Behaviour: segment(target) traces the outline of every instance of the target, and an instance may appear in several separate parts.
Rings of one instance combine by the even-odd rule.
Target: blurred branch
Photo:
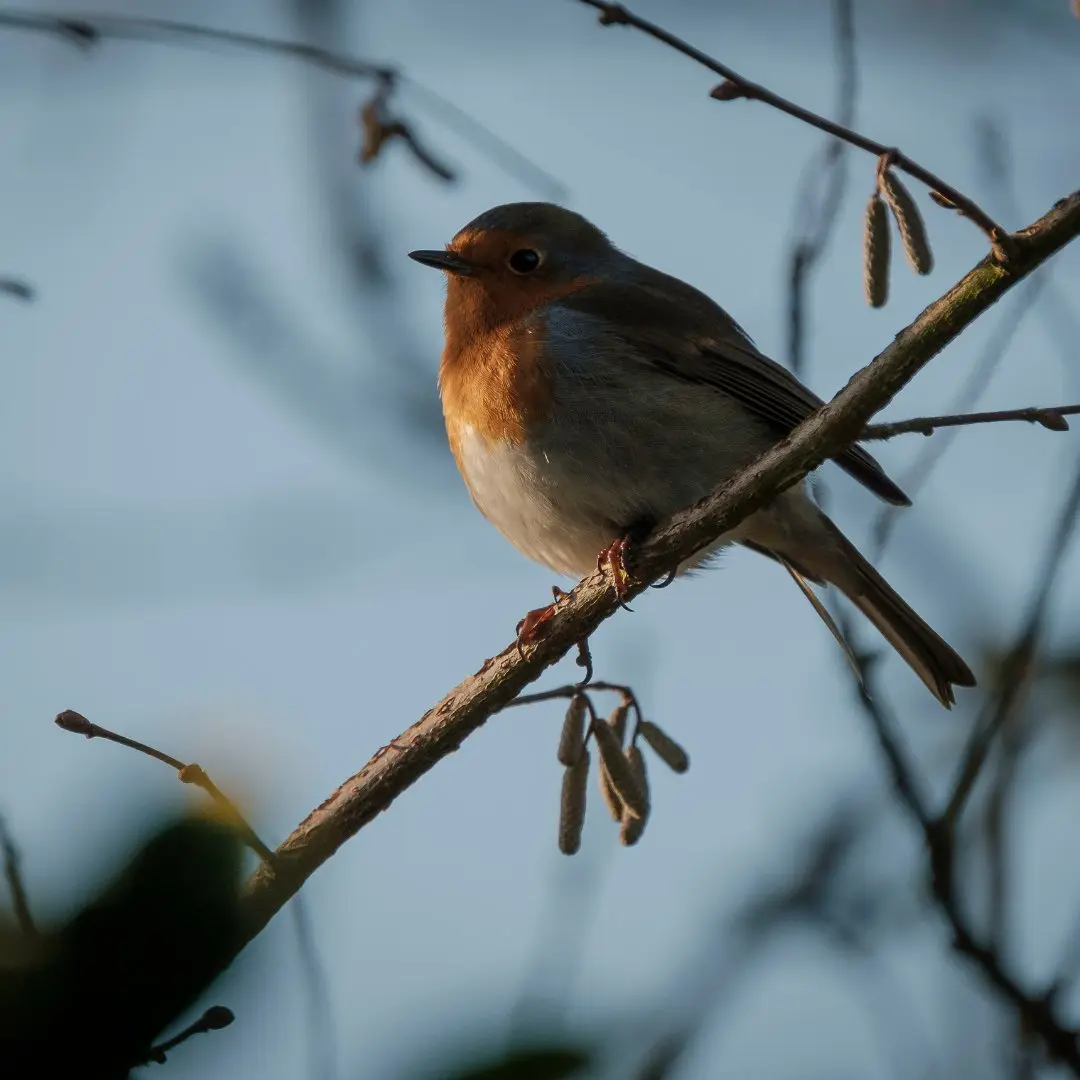
[[[36,291],[32,285],[22,279],[7,277],[0,277],[0,294],[7,295],[25,302],[33,301],[36,297]]]
[[[302,894],[293,899],[292,909],[296,939],[304,978],[307,985],[307,1012],[309,1055],[308,1077],[312,1080],[332,1080],[337,1074],[337,1042],[331,996],[328,990],[326,972],[320,956],[308,908]]]
[[[1037,300],[1050,279],[1049,272],[1038,274],[1020,288],[1015,301],[1001,317],[999,328],[991,334],[987,344],[965,381],[954,397],[952,407],[954,416],[969,410],[980,398],[1010,347],[1023,320],[1034,308]],[[956,432],[948,431],[939,439],[925,447],[900,479],[901,486],[913,500],[945,455]],[[885,507],[878,513],[873,530],[874,555],[879,558],[890,539],[899,517],[896,507]]]
[[[1015,177],[1015,151],[1001,115],[985,113],[976,117],[974,124],[976,166],[987,181],[996,203],[1002,206],[1009,217],[1021,216],[1021,201],[1017,195]],[[1075,359],[1076,343],[1080,338],[1080,321],[1072,305],[1071,297],[1052,280],[1043,281],[1040,275],[1040,314],[1045,327],[1057,348],[1064,374],[1069,378],[1073,389],[1080,387]]]
[[[24,881],[21,872],[21,861],[19,852],[3,817],[0,817],[0,861],[2,861],[4,877],[8,885],[16,921],[23,934],[27,937],[36,937],[38,932],[32,914]]]
[[[453,182],[456,178],[455,173],[447,166],[436,158],[420,141],[409,124],[389,111],[389,98],[393,88],[393,83],[380,78],[376,91],[362,107],[359,115],[363,136],[363,142],[359,157],[361,164],[370,164],[378,157],[387,143],[397,140],[403,141],[421,166],[445,182]]]
[[[1011,835],[1012,815],[1022,757],[1033,736],[1033,726],[1028,723],[1018,707],[1011,712],[1002,726],[993,774],[989,779],[990,788],[983,816],[983,826],[988,867],[988,940],[997,952],[1008,950],[1010,902],[1010,856],[1012,852]]]
[[[237,356],[249,371],[351,460],[376,460],[382,469],[404,471],[417,481],[430,476],[433,461],[450,466],[435,396],[419,390],[416,353],[400,341],[402,322],[394,338],[382,321],[382,312],[399,310],[376,281],[357,291],[355,308],[371,314],[376,354],[383,357],[376,369],[378,380],[346,370],[312,337],[300,331],[284,297],[265,276],[265,269],[234,245],[224,242],[199,246],[188,259],[184,273],[196,296],[233,339]],[[390,421],[396,440],[406,439],[399,449],[425,455],[425,468],[421,471],[413,454],[401,452],[391,456],[384,454]],[[376,290],[375,302],[365,303],[364,291]],[[359,409],[364,408],[369,421],[357,423]],[[342,245],[355,234],[335,234]]]
[[[227,1026],[233,1020],[231,1011],[218,1006],[180,1036],[155,1044],[155,1039],[198,1001],[227,960],[229,943],[236,938],[242,845],[234,830],[216,821],[184,816],[157,830],[95,896],[68,914],[60,926],[44,931],[22,958],[4,954],[0,969],[0,1052],[5,1076],[33,1074],[118,1080],[139,1064],[163,1060],[165,1054],[190,1035]]]
[[[166,1063],[167,1053],[196,1035],[222,1029],[232,1024],[236,1018],[231,1010],[223,1006],[211,1006],[194,1022],[175,1036],[161,1043],[151,1047],[145,1060],[136,1064],[161,1063]]]
[[[997,733],[1014,714],[1027,688],[1053,588],[1080,517],[1080,467],[1064,504],[1047,555],[1043,561],[1029,616],[1004,665],[998,693],[975,724],[945,808],[935,816],[897,735],[898,725],[873,689],[876,657],[856,653],[861,675],[860,699],[886,761],[895,792],[918,823],[926,842],[930,866],[930,889],[934,900],[953,930],[953,947],[978,965],[988,982],[1014,1006],[1025,1030],[1038,1036],[1052,1056],[1080,1077],[1080,1053],[1076,1035],[1057,1015],[1053,989],[1037,994],[1023,988],[1017,976],[1009,970],[1002,956],[1001,912],[992,912],[991,928],[985,941],[974,931],[957,895],[955,842],[961,814]],[[850,638],[850,627],[845,624],[845,635]]]
[[[799,377],[804,377],[805,355],[806,292],[811,277],[824,255],[838,220],[847,180],[846,142],[830,137],[804,169],[796,199],[796,230],[791,242],[788,296],[789,327],[788,368]],[[833,0],[834,30],[838,84],[836,113],[839,123],[846,127],[854,126],[858,90],[853,0]]]
[[[825,406],[797,427],[791,434],[707,498],[659,528],[634,551],[629,597],[635,596],[691,555],[700,551],[778,493],[857,439],[870,417],[880,409],[942,349],[1015,284],[1080,233],[1080,191],[1058,202],[1046,216],[1017,235],[1019,258],[1006,270],[987,257],[915,320]],[[620,608],[605,575],[599,572],[586,577],[560,602],[539,641],[521,653],[515,641],[468,678],[391,743],[379,749],[362,770],[347,780],[302,822],[278,848],[275,865],[261,867],[250,880],[243,905],[245,925],[235,949],[252,939],[315,871],[347,841],[487,721]],[[912,805],[925,818],[922,801],[912,794]],[[1007,992],[1024,996],[1002,975]]]
[[[74,16],[0,9],[0,28],[49,34],[88,49],[106,39],[177,44],[216,44],[300,61],[334,75],[352,79],[375,80],[388,87],[407,86],[416,91],[416,97],[429,112],[437,113],[442,122],[507,172],[528,185],[556,197],[565,193],[561,183],[480,123],[432,89],[403,74],[398,69],[307,44],[165,19],[97,14]]]
[[[979,939],[960,903],[955,886],[954,832],[933,815],[911,763],[896,734],[900,727],[875,690],[876,656],[863,653],[859,657],[862,677],[859,697],[885,759],[893,789],[915,820],[924,837],[929,859],[929,886],[932,897],[952,930],[952,947],[978,967],[988,983],[1013,1005],[1025,1026],[1042,1041],[1050,1055],[1068,1068],[1074,1076],[1080,1077],[1080,1056],[1076,1036],[1057,1015],[1052,994],[1027,991],[991,945]]]
[[[311,1077],[331,1080],[336,1074],[335,1035],[325,977],[303,896],[296,896],[293,906],[295,928],[304,974],[308,987],[309,1014],[311,1029]],[[64,730],[90,738],[101,738],[130,748],[176,769],[181,782],[198,786],[206,792],[222,810],[241,838],[269,867],[274,865],[277,856],[261,840],[233,802],[213,782],[198,764],[186,764],[148,745],[125,737],[93,723],[72,710],[65,710],[56,717],[55,723]],[[150,1049],[147,1060],[164,1064],[166,1053],[194,1035],[226,1026],[234,1021],[231,1012],[223,1007],[214,1007],[188,1028],[166,1042]],[[0,842],[7,838],[0,818]],[[5,846],[5,867],[18,865],[8,860]],[[16,896],[16,884],[12,881],[12,894]]]
[[[1036,652],[1046,618],[1055,583],[1080,518],[1080,466],[1078,466],[1070,491],[1062,507],[1050,548],[1041,566],[1040,577],[1028,617],[1020,634],[1002,665],[998,695],[974,726],[963,757],[948,805],[941,817],[942,824],[950,830],[954,829],[985,761],[994,738],[1016,709],[1030,683]]]
[[[81,735],[88,739],[99,738],[125,746],[170,766],[176,770],[182,783],[195,785],[205,791],[224,812],[225,816],[234,826],[247,845],[265,862],[272,865],[276,855],[261,840],[233,802],[218,788],[198,764],[187,764],[150,746],[114,732],[91,722],[85,717],[73,710],[64,710],[55,717],[55,724],[63,730]]]
[[[927,436],[932,435],[937,429],[999,422],[1022,421],[1039,424],[1052,431],[1067,431],[1069,427],[1066,416],[1080,414],[1080,404],[1052,407],[1031,407],[1018,409],[934,416],[871,425],[866,428],[861,441],[876,441],[887,440],[902,434],[917,433]]]
[[[830,121],[746,79],[730,68],[653,23],[632,13],[621,4],[595,0],[579,0],[600,12],[599,22],[604,26],[623,25],[637,29],[686,56],[724,78],[725,82],[714,88],[710,96],[718,100],[727,101],[743,98],[759,101],[872,154],[878,158],[888,154],[891,165],[904,171],[927,185],[939,204],[955,209],[979,227],[990,240],[994,261],[1005,266],[1017,253],[1013,237],[972,200],[896,149],[870,139],[842,124]]]
[[[386,245],[387,208],[378,202],[367,172],[357,169],[341,147],[342,118],[355,109],[351,87],[319,77],[304,80],[305,130],[310,148],[303,158],[321,193],[313,204],[325,220],[324,233],[338,266],[330,277],[349,336],[345,356],[336,357],[304,323],[304,317],[263,266],[235,242],[223,237],[199,244],[186,262],[186,276],[196,298],[230,339],[243,370],[260,381],[319,434],[347,453],[350,462],[371,461],[381,470],[405,475],[411,483],[436,488],[443,469],[450,465],[437,397],[428,392],[433,375],[427,350],[416,339],[408,303]],[[290,5],[297,38],[324,52],[363,28],[356,23],[364,9],[332,0],[300,0]],[[370,125],[398,122],[387,109],[385,85],[378,80],[366,107],[370,120],[366,140],[387,137]],[[401,451],[389,456],[383,452],[390,437]]]
[[[311,149],[305,160],[323,194],[317,205],[326,222],[325,232],[345,271],[335,275],[342,313],[355,328],[356,338],[363,342],[367,362],[348,366],[365,368],[362,384],[353,376],[355,387],[344,419],[345,437],[355,442],[357,427],[364,428],[372,449],[369,454],[382,468],[399,467],[405,455],[396,455],[392,467],[382,449],[390,434],[399,446],[403,437],[413,454],[423,456],[422,468],[412,468],[412,477],[429,481],[438,474],[431,464],[449,465],[444,430],[437,396],[428,393],[433,376],[428,345],[417,340],[410,299],[401,286],[397,255],[387,242],[388,210],[365,172],[358,173],[340,151],[340,116],[353,107],[349,98],[342,99],[341,86],[313,78],[306,83],[307,131]],[[354,0],[294,0],[290,5],[299,38],[328,48],[352,32],[363,34],[365,7]],[[381,112],[386,108],[383,90],[378,86],[368,105]],[[362,401],[371,422],[356,425],[356,409]],[[340,372],[333,372],[328,392],[336,397],[333,384],[343,381]],[[306,385],[312,382],[310,369],[301,381]]]

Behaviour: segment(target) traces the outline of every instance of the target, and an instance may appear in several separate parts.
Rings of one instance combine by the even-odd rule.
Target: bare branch
[[[231,1010],[223,1006],[211,1006],[194,1022],[175,1036],[150,1048],[144,1061],[137,1064],[165,1063],[167,1053],[194,1036],[214,1030],[219,1030],[232,1024],[235,1018]]]
[[[1028,1030],[1040,1038],[1051,1056],[1069,1068],[1073,1075],[1080,1077],[1080,1054],[1076,1035],[1058,1018],[1051,994],[1028,991],[993,948],[979,939],[960,903],[955,890],[953,837],[951,831],[943,829],[927,809],[927,803],[918,790],[915,773],[896,735],[897,725],[874,690],[874,664],[863,657],[863,689],[860,699],[885,757],[894,789],[917,823],[925,839],[931,869],[929,887],[936,904],[951,926],[953,948],[973,962],[997,991],[1014,1006]]]
[[[1031,312],[1050,279],[1048,272],[1036,275],[1017,290],[1016,298],[1003,313],[998,326],[990,335],[986,345],[963,384],[954,396],[951,407],[955,414],[966,412],[977,404],[999,366],[1007,354],[1022,322]],[[900,477],[901,486],[911,498],[915,498],[944,457],[956,432],[947,431],[938,439],[922,448],[911,467]],[[873,529],[874,555],[878,558],[884,550],[900,517],[897,507],[887,506],[879,512]]]
[[[1007,270],[987,257],[941,298],[932,304],[828,404],[796,428],[788,437],[707,498],[655,531],[635,552],[629,594],[634,597],[683,560],[700,551],[778,493],[858,438],[871,416],[879,410],[942,349],[1014,285],[1080,233],[1080,191],[1060,201],[1047,215],[1017,235],[1018,256]],[[514,642],[465,680],[393,742],[377,751],[368,763],[317,807],[278,848],[275,869],[260,868],[250,881],[242,904],[244,925],[235,950],[253,938],[300,887],[335,851],[520,693],[532,681],[567,654],[619,608],[605,576],[598,572],[584,579],[560,602],[542,637],[522,655]]]
[[[892,165],[921,181],[938,197],[939,205],[948,205],[976,224],[990,239],[995,260],[1003,265],[1016,253],[1011,235],[973,201],[897,149],[875,141],[842,124],[831,121],[796,104],[743,77],[727,66],[655,24],[631,12],[621,4],[595,0],[579,1],[599,11],[601,25],[624,25],[639,30],[726,79],[710,93],[716,100],[727,101],[743,98],[759,101],[879,157],[888,154]]]
[[[861,441],[884,441],[903,434],[914,433],[930,436],[938,429],[1000,422],[1023,421],[1039,424],[1052,431],[1069,431],[1069,425],[1065,417],[1080,414],[1080,404],[1051,407],[1037,407],[914,418],[908,420],[871,425],[866,428]]]
[[[456,178],[454,171],[436,158],[420,141],[410,125],[390,111],[389,102],[395,83],[385,78],[380,78],[375,91],[360,110],[359,117],[364,138],[359,157],[361,164],[370,164],[378,157],[387,143],[396,140],[404,142],[422,167],[445,182],[453,182]]]
[[[847,143],[830,137],[804,168],[796,198],[795,224],[790,244],[788,290],[788,368],[797,376],[805,379],[805,321],[806,295],[810,280],[825,254],[838,221],[847,182]],[[858,91],[858,75],[853,0],[833,0],[834,35],[838,78],[836,114],[840,123],[848,127],[854,126]]]
[[[1080,519],[1080,467],[1078,467],[1070,492],[1062,508],[1047,556],[1044,560],[1028,617],[1020,634],[1002,665],[1000,692],[983,717],[976,722],[965,750],[949,802],[941,817],[941,825],[950,831],[954,830],[996,735],[1018,706],[1029,685],[1035,655],[1047,614],[1055,582]]]
[[[0,816],[0,859],[11,897],[12,905],[16,920],[25,937],[35,937],[38,932],[34,921],[21,871],[21,861],[19,852],[4,819]]]
[[[261,840],[233,802],[220,790],[198,764],[187,764],[148,745],[126,737],[91,722],[81,714],[72,710],[64,710],[55,717],[55,723],[63,730],[82,735],[88,739],[101,738],[130,748],[164,763],[176,770],[182,783],[195,785],[203,790],[217,803],[238,829],[247,845],[269,866],[274,866],[275,853]]]
[[[885,758],[894,790],[917,822],[925,838],[930,864],[930,888],[933,898],[953,929],[953,947],[973,961],[997,990],[1016,1008],[1024,1027],[1041,1039],[1051,1056],[1067,1066],[1073,1074],[1080,1077],[1080,1054],[1076,1034],[1057,1016],[1052,988],[1038,994],[1024,989],[1017,976],[1010,971],[992,936],[984,942],[974,930],[955,890],[955,838],[959,819],[997,733],[1015,712],[1029,684],[1031,668],[1055,582],[1080,517],[1080,467],[1063,506],[1025,625],[1004,665],[999,693],[973,728],[948,802],[941,814],[934,817],[896,734],[897,725],[873,690],[873,659],[859,656],[864,688],[860,697]]]
[[[556,199],[566,193],[563,184],[445,97],[395,68],[307,44],[164,19],[95,14],[73,17],[56,14],[0,10],[0,28],[49,34],[88,49],[104,39],[198,45],[214,44],[301,61],[339,77],[376,80],[409,87],[426,109],[506,171],[532,187]],[[433,167],[436,163],[411,132],[405,141],[424,165],[437,173],[446,166]]]
[[[885,760],[890,781],[897,796],[915,821],[924,838],[929,864],[928,887],[932,898],[952,929],[952,948],[973,962],[1002,997],[1013,1005],[1026,1028],[1041,1040],[1052,1057],[1066,1065],[1074,1075],[1080,1077],[1080,1054],[1076,1035],[1057,1015],[1052,993],[1027,991],[991,943],[980,940],[963,909],[956,893],[954,867],[954,831],[942,824],[943,817],[935,817],[912,764],[897,734],[900,727],[876,687],[877,655],[854,650],[861,672],[859,699]],[[849,613],[845,609],[838,617],[848,639],[852,639]]]

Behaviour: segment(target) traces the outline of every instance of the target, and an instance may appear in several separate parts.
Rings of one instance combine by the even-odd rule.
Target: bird
[[[523,202],[495,206],[462,227],[444,249],[411,251],[409,258],[445,273],[444,340],[438,383],[450,449],[476,508],[522,553],[560,575],[578,578],[604,567],[622,600],[632,546],[667,518],[697,502],[756,459],[824,403],[783,366],[764,355],[738,323],[701,290],[630,257],[584,216],[553,203]],[[955,703],[954,687],[974,687],[976,679],[963,659],[905,602],[814,501],[805,482],[791,487],[676,569],[678,575],[706,566],[723,547],[736,542],[783,565],[793,576],[842,645],[843,637],[807,583],[836,588],[864,614],[946,709]],[[854,444],[834,458],[841,468],[889,505],[910,506],[910,500],[865,450]],[[555,605],[528,613],[523,630],[535,641]]]

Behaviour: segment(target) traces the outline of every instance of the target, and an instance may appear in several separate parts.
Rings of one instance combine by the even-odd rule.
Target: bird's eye
[[[541,264],[541,255],[534,249],[521,249],[516,251],[509,257],[508,264],[513,272],[520,275],[526,275],[536,270]]]

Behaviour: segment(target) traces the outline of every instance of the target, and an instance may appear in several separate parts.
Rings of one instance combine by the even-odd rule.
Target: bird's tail
[[[955,702],[953,686],[971,687],[977,683],[968,665],[901,597],[829,519],[822,514],[822,518],[835,544],[829,558],[808,568],[840,589],[873,624],[947,709]]]
[[[772,527],[758,533],[757,539],[743,538],[741,542],[784,564],[847,653],[855,668],[859,669],[840,631],[804,580],[836,586],[872,623],[946,708],[955,703],[953,686],[972,687],[977,682],[964,660],[909,606],[828,517],[815,508],[809,519],[800,514],[773,518]],[[787,528],[776,527],[776,521],[783,521]]]

